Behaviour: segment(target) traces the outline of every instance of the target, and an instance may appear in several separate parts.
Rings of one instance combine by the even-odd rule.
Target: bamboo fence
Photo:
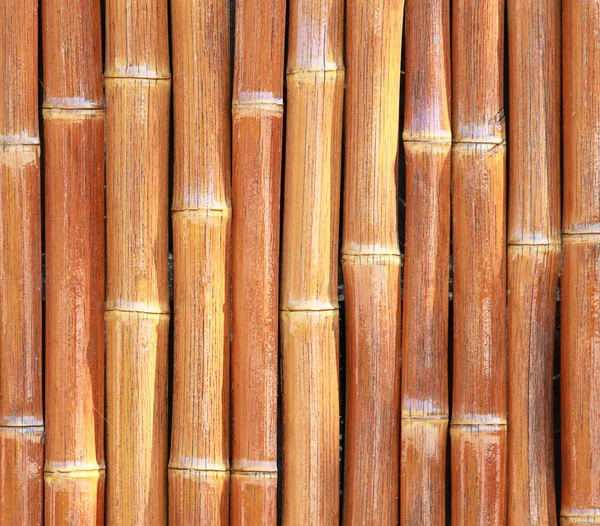
[[[589,0],[96,0],[2,0],[0,12],[0,525],[230,525],[539,526],[600,524],[600,180],[600,10]]]

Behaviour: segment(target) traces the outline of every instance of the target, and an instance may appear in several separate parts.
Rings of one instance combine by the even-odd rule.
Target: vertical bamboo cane
[[[453,191],[452,198],[454,265],[454,375],[451,431],[452,523],[465,526],[505,524],[506,518],[507,408],[506,293],[505,141],[503,99],[503,48],[504,0],[458,0],[453,3],[452,98],[453,133],[452,170]]]
[[[234,213],[232,226],[233,274],[232,411],[232,465],[230,511],[231,524],[247,525],[275,524],[277,516],[277,386],[278,364],[278,306],[280,198],[283,122],[283,79],[286,0],[271,0],[267,3],[250,0],[239,0],[236,4],[235,58],[232,110],[232,147],[233,153],[232,176]]]
[[[47,426],[47,439],[45,469],[45,524],[104,524],[104,519],[104,271],[105,243],[104,220],[104,101],[102,85],[101,11],[99,0],[79,0],[67,3],[57,0],[42,0],[43,22],[45,170],[46,288],[46,379],[45,402]]]
[[[450,8],[448,0],[425,1],[406,0],[406,91],[405,124],[403,135],[406,158],[406,178],[407,200],[402,359],[401,502],[401,524],[445,525],[446,448],[449,414],[448,391],[448,296],[449,280],[451,141],[450,114]]]
[[[293,0],[290,5],[287,80],[288,95],[281,303],[283,394],[283,524],[339,525],[339,437],[340,433],[338,357],[339,348],[338,256],[344,75],[343,62],[343,1]]]
[[[168,458],[167,415],[167,363],[169,319],[168,262],[168,155],[170,86],[167,8],[167,0],[106,0],[106,60],[105,81],[107,100],[107,294],[106,311],[107,359],[107,522],[112,525],[164,525],[167,521],[167,462]]]
[[[397,205],[397,165],[403,0],[362,2],[358,0],[349,0],[347,4],[346,51],[347,83],[344,207],[342,261],[345,287],[347,326],[347,380],[346,443],[344,497],[344,523],[348,525],[370,524],[395,525],[398,519],[400,404],[400,256]]]
[[[175,327],[173,416],[169,473],[169,520],[171,524],[186,526],[192,524],[229,525],[229,378],[230,300],[231,143],[230,16],[229,2],[210,0],[171,0],[175,128],[175,155],[174,198],[172,208],[174,245]]]
[[[600,50],[597,36],[600,29],[600,14],[597,3],[580,0],[565,0],[562,7],[563,19],[563,112],[564,123],[563,266],[561,281],[561,379],[562,483],[561,524],[600,524],[600,365],[599,361],[600,305],[600,159],[597,154],[600,141],[600,86],[597,79],[600,69]]]
[[[8,0],[0,3],[0,157],[0,377],[0,524],[41,525],[43,521],[43,491],[44,433],[42,387],[42,320],[40,148],[38,117],[38,0]]]
[[[511,148],[509,171],[508,258],[508,356],[509,360],[508,393],[508,525],[556,525],[556,507],[554,487],[552,404],[553,349],[560,246],[560,1],[539,2],[530,0],[508,0],[508,24],[510,111],[509,137]]]

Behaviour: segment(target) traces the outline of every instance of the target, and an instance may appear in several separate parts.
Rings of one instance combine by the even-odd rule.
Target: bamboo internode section
[[[466,526],[506,523],[507,447],[506,233],[506,158],[503,90],[504,0],[457,0],[453,3],[452,82],[452,214],[454,281],[454,348],[453,395],[451,429],[451,523]]]
[[[344,75],[343,56],[344,2],[339,0],[293,0],[289,7],[289,38],[287,68],[287,117],[281,296],[281,333],[283,424],[283,525],[306,524],[339,525],[339,449],[340,427],[339,374],[338,366],[339,339],[338,267]]]
[[[171,21],[173,50],[175,146],[174,192],[172,208],[174,247],[174,326],[175,332],[173,406],[169,471],[169,523],[177,525],[200,524],[229,525],[229,362],[230,316],[231,148],[230,11],[228,2],[188,0],[171,1]]]
[[[0,524],[42,525],[43,519],[44,422],[42,387],[42,309],[40,147],[38,113],[38,0],[7,0],[0,4],[0,96]]]
[[[45,220],[46,265],[45,413],[47,426],[45,464],[45,524],[104,524],[104,278],[105,272],[104,189],[104,96],[102,86],[102,54],[100,1],[80,0],[66,4],[58,0],[42,0],[42,14],[44,72]]]
[[[563,140],[564,162],[563,193],[563,266],[561,278],[561,392],[562,481],[561,524],[567,525],[600,523],[600,393],[598,355],[598,335],[600,328],[600,163],[597,152],[600,141],[600,111],[598,104],[600,89],[597,80],[600,69],[600,50],[597,39],[600,28],[600,13],[594,3],[577,0],[565,0],[562,7],[563,61]]]
[[[557,524],[554,482],[554,457],[552,389],[555,316],[560,256],[560,1],[508,0],[509,102],[510,115],[518,116],[509,121],[510,156],[508,186],[508,404],[508,524],[518,526]]]
[[[346,54],[345,167],[342,258],[346,303],[346,437],[343,521],[347,525],[370,524],[393,525],[398,521],[400,429],[400,285],[401,261],[398,230],[397,163],[399,131],[400,69],[404,0],[366,2],[350,0],[346,4]]]
[[[406,65],[405,121],[403,134],[406,163],[406,240],[404,273],[403,327],[402,331],[401,482],[400,518],[403,525],[424,524],[442,526],[446,524],[445,494],[446,482],[446,455],[449,412],[448,387],[448,339],[450,220],[451,133],[450,120],[450,3],[446,0],[425,1],[407,0],[405,25]]]
[[[167,523],[167,484],[168,434],[167,395],[168,373],[167,361],[169,330],[168,241],[168,164],[170,85],[167,0],[106,0],[106,53],[105,78],[107,113],[106,147],[107,155],[107,282],[106,313],[107,467],[108,471],[106,513],[107,523],[113,525],[163,525]]]
[[[238,0],[236,4],[235,53],[232,110],[232,176],[234,213],[232,228],[232,293],[233,336],[232,345],[232,419],[230,523],[248,525],[275,525],[277,518],[277,397],[278,375],[278,302],[280,223],[280,194],[282,161],[285,18],[286,2],[282,0],[259,2],[252,0]]]

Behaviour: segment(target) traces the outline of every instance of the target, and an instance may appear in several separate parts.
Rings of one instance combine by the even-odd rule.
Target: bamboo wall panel
[[[406,167],[406,244],[404,268],[403,328],[402,333],[401,479],[400,516],[402,524],[445,525],[446,444],[449,415],[448,386],[448,330],[449,286],[451,139],[450,116],[450,6],[447,0],[428,2],[407,0],[405,26],[406,38],[406,74],[405,119],[403,135]]]
[[[396,524],[398,519],[400,427],[400,253],[398,232],[397,187],[397,168],[403,0],[364,2],[350,0],[346,6],[346,61],[347,75],[345,133],[345,168],[342,260],[346,302],[346,441],[343,515],[345,524]]]
[[[509,120],[510,160],[509,170],[508,251],[508,421],[508,524],[523,526],[538,524],[555,525],[557,520],[554,485],[552,393],[554,331],[560,252],[560,1],[540,2],[528,0],[508,0],[509,96],[509,113],[517,117]]]
[[[230,17],[229,2],[179,0],[171,2],[171,29],[173,48],[173,74],[175,137],[174,195],[172,209],[174,245],[175,347],[173,409],[169,471],[169,523],[229,525],[229,354],[230,324],[231,142]]]
[[[167,470],[168,450],[167,407],[169,312],[168,266],[168,162],[170,83],[167,12],[167,0],[131,1],[106,0],[106,54],[105,77],[107,112],[106,148],[107,152],[107,288],[106,312],[107,420],[107,523],[114,525],[163,525],[167,523]]]
[[[563,137],[564,165],[563,188],[563,265],[561,279],[561,409],[562,482],[561,525],[600,523],[600,436],[599,429],[600,391],[598,381],[598,334],[600,330],[600,169],[597,149],[600,142],[600,110],[597,103],[600,96],[600,87],[597,82],[600,60],[597,35],[600,30],[600,13],[593,3],[570,0],[565,0],[562,7],[563,61]]]
[[[283,125],[283,81],[286,1],[278,0],[262,3],[249,0],[241,0],[236,3],[235,55],[232,109],[232,175],[233,197],[232,252],[233,335],[232,346],[232,422],[230,522],[246,526],[275,524],[277,515],[277,396],[278,374],[278,308],[280,205]]]
[[[104,273],[105,241],[104,218],[104,99],[102,85],[102,54],[100,1],[82,0],[68,4],[54,0],[43,0],[42,5],[43,21],[44,101],[46,286],[46,352],[45,403],[47,427],[45,469],[45,524],[104,524]]]
[[[41,233],[40,147],[38,115],[38,0],[18,1],[10,0],[0,4],[0,41],[3,51],[0,55],[0,435],[0,524],[42,525],[43,519],[43,495],[44,427],[42,389],[42,300]]]
[[[338,361],[339,351],[338,253],[340,201],[342,129],[344,77],[343,56],[344,3],[340,1],[295,0],[290,3],[287,75],[287,122],[281,294],[281,332],[283,415],[283,524],[339,524],[339,491],[340,469],[339,456],[340,414]]]

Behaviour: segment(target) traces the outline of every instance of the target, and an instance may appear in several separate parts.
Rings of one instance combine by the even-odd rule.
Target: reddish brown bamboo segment
[[[45,405],[47,427],[45,465],[45,524],[103,524],[104,494],[104,276],[105,271],[104,188],[104,118],[102,84],[101,21],[100,1],[86,0],[65,4],[56,0],[44,0],[42,4],[44,65],[45,217],[46,263],[46,360]]]
[[[277,438],[278,308],[280,201],[283,125],[283,80],[286,1],[273,0],[267,5],[249,0],[236,2],[235,59],[232,110],[233,117],[232,168],[233,201],[237,211],[233,214],[232,235],[233,264],[232,273],[233,337],[232,346],[232,473],[230,504],[230,521],[235,524],[275,524],[277,512]]]
[[[454,378],[451,430],[452,444],[452,523],[468,525],[503,524],[506,519],[506,466],[507,456],[506,441],[507,388],[506,319],[506,288],[505,145],[471,144],[454,144],[452,155],[454,279]]]
[[[0,41],[3,51],[0,55],[0,248],[0,372],[0,449],[0,524],[42,525],[43,521],[43,493],[44,433],[42,379],[42,307],[40,153],[38,114],[38,0],[15,1],[9,0],[0,4]]]
[[[397,170],[401,46],[404,0],[364,2],[351,0],[346,5],[346,73],[345,168],[342,261],[345,289],[347,325],[347,367],[346,448],[343,516],[345,524],[396,524],[398,519],[400,428],[400,252],[398,235],[397,192]]]
[[[509,413],[508,444],[509,449],[508,472],[508,525],[557,524],[554,486],[552,405],[553,352],[556,305],[556,296],[560,258],[560,245],[543,245],[538,246],[510,246],[508,250],[508,301],[509,323],[508,341],[509,393],[508,401]]]
[[[230,8],[228,2],[189,0],[171,1],[171,24],[173,45],[175,148],[174,195],[173,206],[175,335],[173,413],[169,470],[169,523],[229,525],[229,364],[231,264],[231,91]]]
[[[168,418],[167,409],[169,310],[168,267],[168,162],[170,86],[167,11],[167,0],[129,1],[107,0],[106,5],[106,63],[105,78],[107,109],[107,268],[106,330],[107,338],[107,443],[107,522],[116,525],[163,525],[167,523]]]

